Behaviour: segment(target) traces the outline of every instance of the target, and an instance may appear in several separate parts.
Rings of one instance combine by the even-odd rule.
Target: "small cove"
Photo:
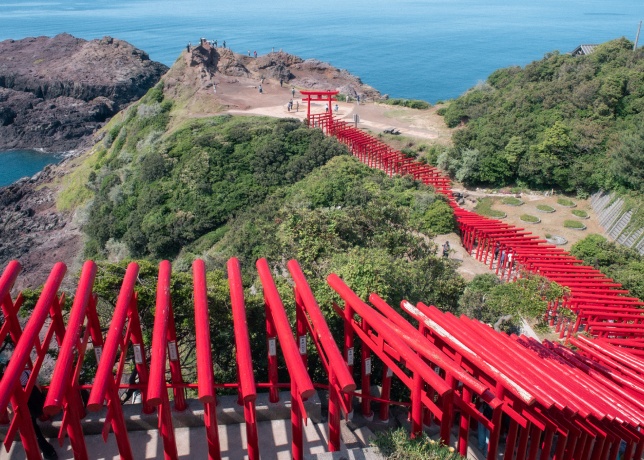
[[[64,154],[60,153],[47,153],[35,150],[10,150],[8,151],[0,151],[0,187],[6,186],[11,184],[23,177],[30,177],[43,169],[46,165],[60,162],[63,158]]]

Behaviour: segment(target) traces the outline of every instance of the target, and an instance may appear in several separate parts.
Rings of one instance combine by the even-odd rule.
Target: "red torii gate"
[[[303,102],[307,102],[307,119],[312,127],[315,125],[311,124],[311,102],[323,102],[327,104],[327,110],[325,114],[322,114],[328,116],[332,121],[332,101],[338,100],[334,96],[340,93],[337,90],[333,91],[332,90],[322,91],[304,90],[299,92],[305,96],[302,100]]]

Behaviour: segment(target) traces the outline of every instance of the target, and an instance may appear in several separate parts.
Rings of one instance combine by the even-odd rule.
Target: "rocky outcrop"
[[[280,51],[271,53],[257,58],[243,58],[251,72],[262,77],[278,80],[283,80],[285,84],[294,85],[300,88],[320,90],[338,90],[342,93],[354,97],[360,95],[377,100],[381,96],[378,91],[362,82],[360,78],[351,74],[346,70],[337,68],[328,63],[313,59],[304,60],[293,55]]]
[[[67,34],[52,37],[27,38],[22,40],[7,40],[0,42],[0,149],[21,148],[42,148],[53,151],[64,151],[76,149],[111,117],[126,105],[137,100],[156,84],[168,68],[162,64],[151,61],[146,53],[123,41],[108,37],[98,40],[86,41]]]
[[[78,268],[73,265],[82,252],[82,232],[78,225],[73,223],[72,214],[56,211],[56,187],[52,186],[66,173],[66,168],[50,165],[31,178],[25,178],[9,186],[0,189],[0,267],[4,268],[10,260],[19,260],[22,266],[22,272],[27,276],[20,276],[15,288],[36,287],[43,284],[47,278],[48,272],[56,261],[66,261],[69,271],[73,273]]]

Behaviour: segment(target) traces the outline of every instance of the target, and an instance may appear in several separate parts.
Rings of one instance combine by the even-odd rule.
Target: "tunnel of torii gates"
[[[350,125],[333,118],[330,104],[337,91],[302,91],[309,106],[307,122],[344,143],[358,160],[387,174],[410,175],[446,196],[456,215],[464,248],[509,282],[526,273],[537,273],[570,288],[564,298],[550,304],[546,319],[556,327],[564,344],[499,333],[478,321],[441,312],[436,307],[399,300],[404,317],[373,292],[365,303],[334,273],[326,281],[343,301],[331,307],[344,321],[344,337],[336,343],[303,272],[295,259],[288,262],[296,308],[295,332],[290,325],[268,261],[260,259],[256,264],[265,299],[267,351],[268,368],[268,382],[255,382],[240,265],[234,257],[227,264],[238,374],[237,382],[215,382],[204,262],[198,259],[192,266],[196,348],[196,382],[184,382],[173,317],[170,262],[164,261],[159,264],[152,343],[143,343],[135,286],[139,268],[135,261],[127,267],[110,324],[99,324],[93,285],[97,268],[93,261],[84,263],[70,311],[63,316],[64,294],[58,294],[67,267],[56,263],[24,328],[19,318],[24,296],[11,294],[21,267],[18,261],[9,262],[0,276],[0,300],[3,314],[0,340],[11,340],[14,351],[0,383],[0,418],[8,425],[4,445],[9,449],[19,433],[28,460],[40,458],[27,400],[50,347],[59,348],[44,405],[45,415],[59,419],[59,443],[69,442],[75,458],[88,459],[82,423],[87,412],[106,410],[103,433],[105,441],[112,430],[121,458],[134,458],[118,393],[128,389],[140,390],[143,414],[157,412],[159,432],[166,460],[178,458],[172,416],[187,409],[186,389],[198,392],[191,405],[204,405],[204,429],[210,459],[221,459],[217,426],[216,389],[236,388],[245,419],[247,456],[252,460],[260,458],[255,407],[258,387],[264,389],[273,403],[280,399],[280,389],[290,388],[293,459],[303,459],[303,426],[307,421],[305,402],[317,389],[328,390],[328,450],[340,450],[340,420],[352,410],[355,397],[362,415],[388,421],[390,405],[408,406],[413,437],[426,426],[437,425],[445,445],[454,438],[459,453],[466,454],[469,434],[481,424],[490,431],[487,458],[524,459],[641,459],[644,449],[644,335],[642,303],[603,274],[529,232],[460,208],[453,198],[449,180],[436,168],[417,162]],[[85,354],[92,349],[99,364],[92,384],[82,386],[78,380]],[[307,367],[308,350],[317,354],[327,376],[323,382],[312,382]],[[410,389],[410,401],[391,401],[390,392],[394,377]],[[359,389],[370,389],[374,359],[382,363],[381,388],[377,396]],[[140,380],[134,384],[122,384],[125,363],[132,358]],[[278,382],[278,352],[282,356],[291,381]],[[310,112],[310,102],[320,100],[329,105],[329,110],[317,115]],[[509,256],[495,262],[493,252],[497,244]],[[23,389],[19,377],[25,368],[31,369],[30,379]],[[567,323],[563,311],[576,313],[576,321]],[[79,389],[89,389],[89,399],[84,406]],[[491,418],[483,415],[484,403],[491,408]],[[354,346],[360,343],[360,354],[354,356]]]

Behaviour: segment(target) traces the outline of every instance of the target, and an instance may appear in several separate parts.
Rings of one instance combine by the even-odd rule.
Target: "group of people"
[[[292,109],[293,111],[294,103],[292,99],[288,102],[287,107],[287,111],[289,111],[289,113]],[[299,111],[299,101],[295,101],[295,110],[296,112]]]
[[[200,38],[200,45],[202,46],[208,44],[215,48],[219,47],[218,46],[218,41],[216,40],[208,40],[205,38]],[[190,52],[192,48],[191,42],[189,42],[186,46],[187,51]],[[222,43],[222,47],[226,49],[226,42],[225,39]],[[255,51],[255,56],[256,58],[257,54]],[[250,50],[249,52],[249,57],[250,55]]]
[[[507,253],[505,249],[501,250],[501,247],[500,242],[497,241],[495,245],[494,252],[494,260],[498,259],[500,254],[500,264],[502,267],[505,263],[507,257],[508,266],[512,266],[513,260],[513,255],[511,252]]]

